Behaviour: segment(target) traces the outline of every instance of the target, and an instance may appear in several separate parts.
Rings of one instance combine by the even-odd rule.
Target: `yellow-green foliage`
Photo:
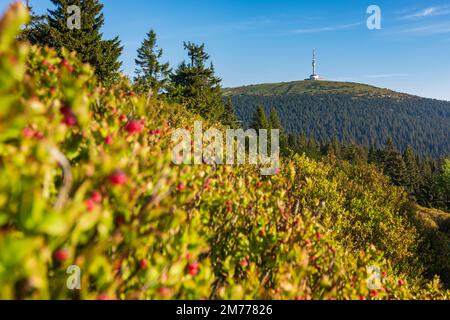
[[[422,253],[423,260],[429,267],[427,271],[428,274],[433,274],[438,273],[446,284],[450,283],[450,214],[436,209],[429,209],[421,207],[417,207],[417,219],[418,229],[423,233],[425,241],[421,244],[420,249]]]
[[[90,67],[79,62],[73,54],[65,52],[60,59],[52,49],[35,48],[13,42],[17,28],[28,16],[21,5],[14,5],[1,22],[0,35],[0,229],[0,298],[39,299],[199,299],[203,298],[251,299],[446,299],[449,295],[440,286],[438,280],[427,283],[417,275],[416,246],[418,235],[407,219],[407,200],[401,190],[393,187],[374,168],[320,163],[301,157],[285,160],[277,176],[261,177],[257,168],[249,166],[176,166],[172,163],[171,134],[175,128],[190,128],[196,117],[180,106],[136,96],[126,81],[106,91],[97,85]],[[81,289],[73,291],[67,288],[67,268],[76,264],[81,270]],[[368,289],[369,266],[377,266],[383,271],[378,289]],[[136,125],[132,131],[129,125],[133,120]]]

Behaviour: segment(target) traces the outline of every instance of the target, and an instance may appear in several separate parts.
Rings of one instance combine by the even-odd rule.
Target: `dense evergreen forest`
[[[366,145],[353,142],[341,142],[336,136],[324,142],[317,140],[313,135],[299,134],[287,134],[281,123],[280,118],[276,109],[271,109],[270,114],[265,111],[263,106],[258,106],[251,120],[250,127],[257,130],[262,129],[280,129],[280,151],[286,157],[291,158],[296,154],[305,155],[316,160],[324,160],[336,165],[343,161],[359,166],[368,164],[373,165],[389,177],[392,184],[402,187],[407,191],[411,199],[421,205],[432,208],[438,208],[446,211],[450,211],[450,160],[443,157],[435,158],[416,154],[412,146],[408,145],[403,153],[399,150],[389,136],[381,148],[373,144]]]
[[[255,89],[256,86],[225,90],[225,95],[232,100],[236,112],[244,127],[249,127],[256,109],[260,105],[264,107],[267,113],[274,108],[278,111],[284,128],[288,134],[304,134],[309,137],[313,137],[318,142],[323,143],[335,138],[342,142],[353,142],[365,145],[383,146],[390,136],[396,146],[402,153],[410,145],[418,155],[437,157],[448,155],[450,151],[450,102],[429,99],[395,93],[391,91],[355,84],[346,84],[329,91],[329,84],[339,84],[331,82],[316,82],[313,87],[318,91],[306,90],[304,86],[297,90],[288,90],[284,91],[280,88],[289,87],[288,83],[268,88],[262,85],[262,89]]]

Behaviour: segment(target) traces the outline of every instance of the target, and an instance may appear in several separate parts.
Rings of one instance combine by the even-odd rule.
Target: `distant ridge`
[[[225,96],[244,95],[255,95],[270,96],[294,94],[350,94],[356,96],[388,97],[397,98],[417,98],[417,96],[401,93],[388,89],[379,88],[371,85],[349,82],[325,81],[326,80],[314,81],[299,81],[275,83],[269,83],[243,86],[232,88],[225,88],[223,91]]]

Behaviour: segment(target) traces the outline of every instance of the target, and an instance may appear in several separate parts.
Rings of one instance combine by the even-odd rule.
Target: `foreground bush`
[[[284,163],[277,176],[261,177],[257,168],[249,166],[176,166],[172,164],[171,137],[174,128],[190,128],[196,116],[187,112],[184,107],[134,95],[126,79],[108,91],[97,84],[91,68],[80,63],[72,53],[64,52],[60,58],[53,50],[28,46],[15,41],[17,29],[28,17],[22,5],[14,5],[0,23],[0,91],[1,95],[0,158],[0,297],[26,299],[317,299],[443,299],[449,297],[437,280],[428,283],[422,277],[416,249],[419,234],[408,222],[407,201],[401,189],[394,188],[373,168],[355,168],[315,162],[305,157],[296,157]],[[69,290],[67,268],[74,265],[81,269],[80,290]],[[377,266],[382,272],[377,282],[369,271],[371,266]]]

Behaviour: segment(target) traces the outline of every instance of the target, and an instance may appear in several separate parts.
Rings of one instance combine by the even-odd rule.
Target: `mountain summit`
[[[356,97],[377,97],[382,98],[386,97],[391,98],[416,98],[416,96],[400,93],[387,89],[380,88],[364,84],[348,82],[327,81],[323,80],[319,81],[312,81],[307,80],[303,81],[299,81],[261,84],[244,86],[233,88],[228,88],[224,89],[224,95],[227,96],[246,95],[267,96],[298,95],[309,94],[313,95],[332,94],[349,94]]]
[[[228,88],[223,91],[224,96],[231,99],[235,107],[237,115],[245,127],[249,126],[257,107],[262,104],[268,113],[273,108],[277,109],[287,134],[305,134],[314,138],[319,141],[327,141],[335,137],[341,141],[382,146],[390,136],[398,148],[403,151],[410,144],[420,155],[441,156],[450,154],[450,102],[423,98],[363,84],[345,82],[325,81],[296,81],[290,82],[252,85],[235,88]]]

